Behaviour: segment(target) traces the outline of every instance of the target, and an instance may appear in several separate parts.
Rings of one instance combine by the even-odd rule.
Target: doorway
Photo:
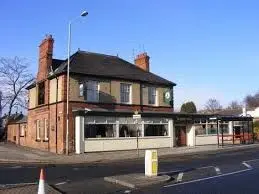
[[[186,126],[175,126],[175,130],[176,144],[178,146],[186,146]]]

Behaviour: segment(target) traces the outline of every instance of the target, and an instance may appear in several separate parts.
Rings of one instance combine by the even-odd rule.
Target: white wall
[[[128,150],[137,149],[137,138],[96,138],[94,139],[85,139],[85,152],[108,151],[121,150]],[[143,138],[139,138],[139,149],[159,148],[170,147],[170,137],[141,137]]]
[[[187,130],[187,146],[195,146],[195,125],[187,125],[186,132]]]
[[[214,144],[218,144],[217,135],[198,135],[200,136],[196,136],[195,139],[195,145],[205,145]]]

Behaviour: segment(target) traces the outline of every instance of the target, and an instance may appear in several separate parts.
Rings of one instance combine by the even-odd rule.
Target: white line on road
[[[183,177],[183,172],[182,172],[178,174],[177,178],[177,182],[181,182]]]
[[[194,180],[181,183],[178,183],[164,186],[165,188],[170,187],[172,187],[186,184],[198,182],[202,181],[216,178],[221,177],[232,175],[248,171],[253,170],[251,169],[244,169],[246,170],[242,170],[229,173],[218,175],[210,177],[198,179]]]
[[[250,160],[242,161],[247,163],[248,162],[250,162],[259,161],[259,159],[254,159]]]
[[[78,171],[80,169],[78,168],[73,168],[73,170]]]
[[[22,168],[22,166],[12,166],[8,168],[15,169]]]
[[[247,167],[247,168],[252,169],[252,168],[253,167],[246,162],[241,163]]]
[[[214,167],[215,170],[217,174],[218,175],[222,174],[220,169],[218,167]]]
[[[131,193],[131,190],[125,190],[124,193]]]
[[[203,169],[210,168],[214,168],[214,166],[207,166],[198,168],[196,169]]]
[[[55,184],[55,186],[62,185],[68,183],[65,181],[63,182],[62,182]]]

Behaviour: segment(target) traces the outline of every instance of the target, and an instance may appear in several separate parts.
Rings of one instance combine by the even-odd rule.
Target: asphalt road
[[[259,193],[259,188],[256,181],[259,180],[259,147],[254,147],[235,151],[219,152],[198,154],[179,157],[171,156],[167,156],[159,159],[159,172],[167,174],[171,176],[172,180],[162,185],[156,185],[146,188],[140,188],[133,190],[125,187],[104,182],[103,177],[107,176],[140,172],[144,172],[144,163],[143,159],[139,160],[135,160],[95,164],[89,165],[65,165],[49,166],[45,168],[46,172],[47,182],[52,185],[67,193],[236,193]],[[30,183],[38,181],[40,166],[29,165],[23,166],[17,164],[13,165],[0,165],[0,185],[11,184]]]

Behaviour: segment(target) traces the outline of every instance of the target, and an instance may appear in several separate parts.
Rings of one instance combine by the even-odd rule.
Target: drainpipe
[[[140,111],[143,112],[143,86],[141,82],[140,85]]]
[[[57,132],[58,134],[58,127],[57,129],[58,123],[57,125],[58,119],[58,114],[57,116],[58,110],[57,106],[58,104],[58,78],[56,77],[55,76],[56,80],[56,119],[55,123],[56,127],[55,125],[56,133],[56,142],[55,140],[56,144],[56,153],[58,153],[58,149],[57,144],[58,136]]]

